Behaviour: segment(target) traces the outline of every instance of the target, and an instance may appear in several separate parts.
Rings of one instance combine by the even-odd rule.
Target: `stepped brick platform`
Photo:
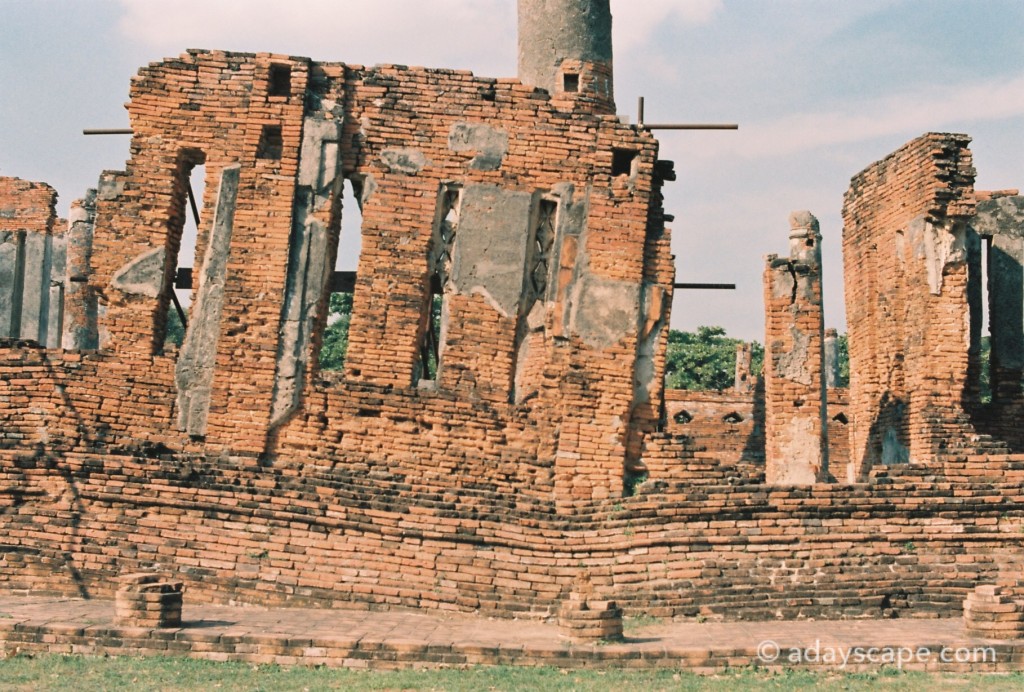
[[[646,622],[643,626],[627,626],[624,641],[613,643],[577,643],[562,635],[556,624],[432,612],[382,612],[329,609],[263,609],[221,606],[185,606],[182,626],[165,629],[115,626],[112,601],[17,596],[0,593],[0,656],[47,653],[93,655],[164,655],[224,661],[387,669],[484,665],[558,666],[563,667],[677,668],[705,673],[746,666],[773,668],[806,667],[864,671],[888,667],[918,670],[1007,672],[1024,670],[1024,639],[997,641],[967,636],[962,619],[905,620],[781,621],[751,623]]]

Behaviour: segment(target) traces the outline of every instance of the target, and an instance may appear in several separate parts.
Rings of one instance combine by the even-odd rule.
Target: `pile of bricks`
[[[115,624],[120,626],[158,628],[180,626],[182,621],[182,603],[183,583],[179,581],[170,581],[162,579],[159,575],[150,573],[136,573],[124,575],[118,578],[119,587],[115,599]]]

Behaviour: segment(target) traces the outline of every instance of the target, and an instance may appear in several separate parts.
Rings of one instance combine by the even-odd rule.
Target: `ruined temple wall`
[[[129,109],[133,132],[132,156],[123,174],[108,175],[98,194],[90,283],[99,297],[100,345],[117,353],[126,361],[159,355],[164,349],[163,339],[182,228],[188,208],[186,188],[191,167],[206,164],[206,184],[195,258],[181,263],[194,268],[193,309],[207,301],[203,293],[218,293],[217,310],[198,312],[183,351],[195,345],[202,354],[191,353],[183,359],[192,371],[177,373],[181,389],[191,389],[194,379],[201,383],[192,400],[171,388],[183,413],[163,423],[236,450],[260,451],[264,445],[277,366],[275,355],[286,292],[293,210],[299,179],[299,160],[310,67],[308,61],[267,54],[256,56],[194,51],[173,60],[148,65],[133,81]],[[206,250],[214,231],[224,252],[219,272],[211,276]],[[284,66],[287,76],[278,84],[271,84],[274,66]],[[233,194],[219,199],[227,172]]]
[[[66,244],[61,221],[57,219],[55,208],[58,193],[49,185],[8,177],[0,177],[0,338],[26,339],[53,346],[60,345],[63,325],[62,314],[64,297]]]
[[[971,221],[971,230],[981,238],[979,250],[987,253],[987,283],[988,305],[981,305],[981,286],[977,287],[976,302],[973,306],[979,323],[982,311],[987,310],[990,341],[989,380],[991,399],[987,404],[976,403],[971,412],[972,421],[979,430],[1005,443],[1014,451],[1024,450],[1024,427],[1019,423],[1024,415],[1024,198],[1014,190],[978,193],[977,213]],[[971,268],[981,275],[981,266]]]
[[[460,473],[462,483],[553,494],[564,508],[621,493],[632,428],[653,429],[672,279],[671,256],[655,182],[656,141],[611,117],[581,111],[512,80],[479,79],[466,72],[385,66],[368,69],[280,56],[193,51],[142,69],[132,87],[132,157],[124,171],[103,174],[95,198],[93,232],[90,251],[82,253],[89,297],[96,299],[95,354],[72,367],[65,355],[49,354],[55,371],[78,368],[64,393],[68,410],[81,413],[77,444],[95,449],[141,444],[239,457],[281,457],[293,465],[379,464],[381,473]],[[345,376],[321,378],[315,365],[336,246],[342,173],[362,192],[363,238]],[[447,291],[444,349],[438,380],[425,387],[417,371],[418,346],[429,321],[431,255],[436,255],[443,193],[455,189],[460,225]],[[163,341],[187,200],[188,171],[201,163],[207,170],[195,257],[179,261],[193,267],[192,303],[185,342],[180,349]],[[532,246],[542,202],[557,210],[543,264]],[[546,274],[545,286],[530,289],[531,271]],[[68,422],[56,412],[53,426]]]
[[[757,387],[753,392],[665,390],[666,419],[663,431],[667,437],[676,441],[675,445],[664,443],[656,449],[649,442],[643,459],[651,471],[652,479],[671,482],[684,481],[692,483],[718,482],[718,471],[724,466],[742,467],[733,475],[747,477],[752,482],[762,482],[765,468],[765,406],[763,388]],[[829,460],[844,466],[849,460],[848,427],[848,389],[831,387],[827,392]]]
[[[17,178],[0,176],[0,228],[0,232],[9,233],[21,231],[29,233],[47,234],[53,231],[56,218],[55,208],[57,193],[52,187],[44,183],[27,181]]]
[[[932,460],[947,442],[963,435],[962,403],[967,385],[969,325],[965,239],[965,220],[974,213],[973,170],[967,136],[934,133],[922,136],[854,177],[845,199],[843,244],[851,378],[850,422],[852,463],[846,475],[850,481],[874,464]]]
[[[560,110],[562,105],[513,80],[490,80],[455,71],[412,71],[388,66],[350,72],[347,172],[362,183],[362,245],[345,373],[348,380],[387,386],[445,390],[483,399],[498,407],[525,400],[527,415],[551,430],[564,415],[580,419],[561,426],[556,447],[546,451],[562,460],[561,482],[566,493],[579,500],[620,489],[633,394],[633,375],[645,282],[645,239],[657,148],[653,138],[608,118]],[[429,322],[431,262],[438,249],[445,190],[454,190],[455,238],[445,279],[441,355],[436,382],[423,382],[420,346]],[[543,202],[557,208],[542,266],[533,239]],[[632,152],[625,172],[613,170],[614,150]],[[530,285],[537,273],[545,274],[542,290]]]

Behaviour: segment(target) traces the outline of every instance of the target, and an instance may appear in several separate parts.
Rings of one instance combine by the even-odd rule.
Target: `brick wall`
[[[873,465],[935,460],[948,444],[964,443],[968,430],[962,405],[968,389],[969,313],[967,299],[966,223],[974,212],[973,171],[967,136],[931,133],[916,139],[854,177],[845,199],[843,243],[851,376],[850,391],[851,466],[845,477],[853,481]]]
[[[591,573],[596,593],[612,596],[630,612],[735,618],[876,615],[893,608],[906,617],[956,614],[966,590],[999,574],[1001,555],[1019,551],[1024,517],[1017,492],[1024,468],[1022,458],[962,460],[946,482],[924,483],[913,473],[865,485],[771,488],[739,477],[702,484],[641,485],[635,497],[596,502],[572,515],[559,515],[532,493],[526,464],[480,456],[430,474],[370,463],[373,457],[351,452],[332,466],[310,462],[300,453],[272,460],[169,451],[144,441],[102,453],[73,449],[68,437],[40,431],[63,414],[59,388],[68,382],[36,347],[8,348],[0,371],[1,397],[31,390],[33,396],[14,411],[15,432],[0,453],[0,508],[5,528],[0,577],[6,588],[108,595],[116,586],[112,576],[155,567],[185,581],[192,600],[327,605],[340,602],[547,615],[555,612],[581,570]],[[63,365],[77,377],[94,366],[92,356]],[[483,466],[492,467],[490,484],[480,474]]]

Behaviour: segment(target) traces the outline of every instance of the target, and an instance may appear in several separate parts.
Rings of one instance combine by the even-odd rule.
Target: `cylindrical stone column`
[[[609,0],[518,0],[519,47],[518,62],[520,80],[525,84],[545,89],[555,96],[579,96],[591,102],[597,109],[614,112],[613,78],[612,21]]]
[[[839,350],[838,333],[836,329],[829,328],[824,331],[824,348],[825,370],[826,387],[829,389],[839,387],[840,375]]]
[[[63,348],[70,350],[98,348],[97,311],[94,295],[88,282],[91,274],[91,257],[95,217],[96,189],[89,189],[83,199],[72,202],[67,233],[64,307]]]

